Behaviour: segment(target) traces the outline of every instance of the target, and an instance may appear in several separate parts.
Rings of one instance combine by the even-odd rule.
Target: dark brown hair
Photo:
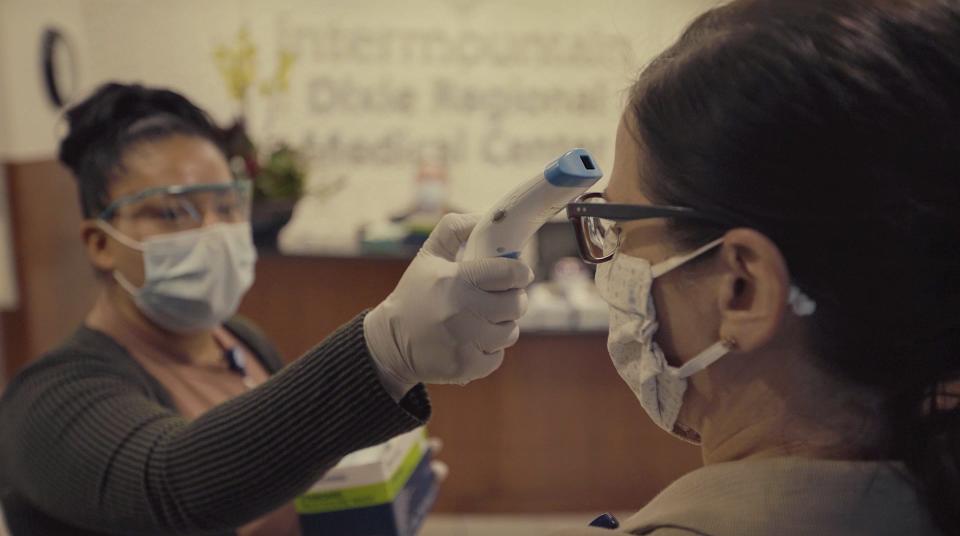
[[[59,158],[73,173],[78,182],[82,211],[85,218],[95,217],[108,205],[108,183],[115,175],[126,151],[136,144],[179,134],[204,138],[222,149],[220,132],[206,113],[183,96],[168,89],[146,87],[136,84],[107,83],[101,86],[87,98],[65,112],[70,131],[60,143]]]
[[[941,0],[741,0],[719,7],[697,18],[676,43],[645,69],[633,89],[629,111],[652,173],[643,185],[654,202],[692,207],[719,219],[759,230],[776,242],[786,259],[794,282],[817,302],[814,343],[825,367],[848,381],[870,388],[885,400],[885,417],[893,439],[885,454],[904,462],[938,525],[949,534],[960,534],[960,411],[954,403],[931,404],[942,385],[960,378],[960,2]],[[671,225],[677,239],[686,246],[700,245],[720,235],[724,229],[680,220]]]

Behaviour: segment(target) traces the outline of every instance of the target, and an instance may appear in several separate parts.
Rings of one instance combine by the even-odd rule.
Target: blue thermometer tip
[[[560,187],[574,187],[594,182],[604,175],[590,153],[584,149],[578,148],[569,151],[553,162],[547,165],[544,170],[544,177],[550,184]]]

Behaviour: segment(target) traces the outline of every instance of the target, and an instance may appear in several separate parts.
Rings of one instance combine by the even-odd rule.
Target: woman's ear
[[[751,351],[766,345],[775,335],[783,322],[789,294],[790,279],[785,260],[776,245],[763,234],[751,229],[740,228],[729,231],[725,236],[719,254],[722,267],[726,272],[722,279],[718,305],[721,314],[720,337],[736,341],[737,349],[743,351]]]
[[[107,234],[96,224],[95,220],[88,219],[82,222],[81,227],[81,235],[85,250],[90,261],[96,270],[106,272],[112,272],[116,266],[116,260],[110,247]]]

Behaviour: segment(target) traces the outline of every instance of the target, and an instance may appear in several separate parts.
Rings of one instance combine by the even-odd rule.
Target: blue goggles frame
[[[124,196],[111,202],[96,218],[107,221],[111,220],[119,209],[151,197],[162,194],[171,195],[178,195],[208,192],[223,192],[236,190],[243,194],[250,195],[252,191],[252,181],[248,179],[237,179],[229,183],[206,183],[187,185],[180,185],[164,186],[149,188],[136,193]]]

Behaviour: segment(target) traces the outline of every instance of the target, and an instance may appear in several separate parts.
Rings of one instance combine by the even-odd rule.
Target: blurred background
[[[225,130],[235,173],[253,178],[256,188],[253,219],[260,256],[256,282],[240,311],[260,324],[290,361],[365,308],[373,306],[392,289],[417,247],[444,211],[481,211],[515,184],[540,172],[546,163],[571,147],[586,147],[609,172],[617,123],[629,86],[640,69],[675,38],[690,19],[717,2],[713,0],[323,0],[0,0],[0,383],[76,329],[91,304],[97,286],[81,250],[76,185],[55,159],[63,107],[109,79],[171,87],[207,109]],[[517,524],[518,515],[530,523],[586,522],[603,511],[635,511],[671,480],[699,464],[698,450],[669,438],[650,423],[605,354],[606,310],[593,291],[590,269],[578,261],[570,225],[561,219],[545,227],[523,256],[538,272],[523,335],[496,375],[465,387],[431,387],[436,412],[429,431],[446,442],[442,456],[451,469],[426,530],[475,535],[465,523],[480,522]]]

